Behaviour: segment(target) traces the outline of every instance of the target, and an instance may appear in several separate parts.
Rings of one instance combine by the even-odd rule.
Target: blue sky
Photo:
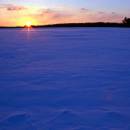
[[[1,5],[2,3],[6,4],[5,3],[13,4],[30,5],[44,6],[47,7],[55,7],[63,5],[77,7],[77,8],[84,7],[92,9],[101,10],[107,9],[108,11],[110,10],[114,11],[113,10],[121,11],[122,9],[122,11],[126,10],[130,10],[130,0],[2,0],[0,1]]]

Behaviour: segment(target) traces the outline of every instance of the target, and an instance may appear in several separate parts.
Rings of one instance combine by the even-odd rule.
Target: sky
[[[28,23],[30,23],[34,25],[42,25],[60,23],[69,23],[90,22],[121,22],[124,17],[130,17],[130,0],[0,0],[0,26],[23,26],[27,24]]]

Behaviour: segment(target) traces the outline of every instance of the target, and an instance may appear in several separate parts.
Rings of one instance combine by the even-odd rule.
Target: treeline
[[[89,23],[69,23],[57,24],[45,25],[37,26],[33,26],[34,28],[37,27],[130,27],[130,18],[125,17],[122,21],[122,23],[118,23],[104,22]]]
[[[121,22],[126,25],[130,25],[130,18],[125,17],[123,21]]]
[[[101,22],[98,22],[94,23],[70,23],[56,24],[46,25],[36,26],[32,26],[32,27],[36,28],[40,27],[38,28],[43,27],[130,27],[130,24],[116,23],[107,23]]]

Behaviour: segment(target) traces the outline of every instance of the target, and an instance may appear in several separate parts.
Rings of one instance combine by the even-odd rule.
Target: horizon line
[[[32,28],[47,27],[130,27],[130,24],[125,24],[122,22],[84,22],[82,23],[57,23],[53,24],[39,25],[31,25]],[[25,25],[23,26],[0,26],[0,28],[29,28]]]
[[[65,25],[83,25],[87,24],[85,25],[89,24],[87,25],[92,24],[90,25],[94,24],[92,25],[96,24],[94,25],[99,24],[107,24],[105,25],[109,24],[110,25],[111,24],[124,25],[122,22],[104,22],[98,21],[100,22],[82,22],[76,23],[78,22],[73,23],[75,22],[72,22],[68,23],[70,22],[66,23],[61,23],[47,24],[40,24],[38,25],[32,24],[31,27],[38,27],[43,26],[41,27],[52,26]],[[11,26],[6,25],[8,26],[4,25],[4,26],[0,26],[0,28],[23,28],[27,26],[25,25]]]

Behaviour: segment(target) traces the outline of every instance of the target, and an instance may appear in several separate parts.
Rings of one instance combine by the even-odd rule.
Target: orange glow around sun
[[[34,18],[26,17],[24,18],[19,19],[19,25],[22,26],[30,28],[32,25],[38,25],[38,23]]]

